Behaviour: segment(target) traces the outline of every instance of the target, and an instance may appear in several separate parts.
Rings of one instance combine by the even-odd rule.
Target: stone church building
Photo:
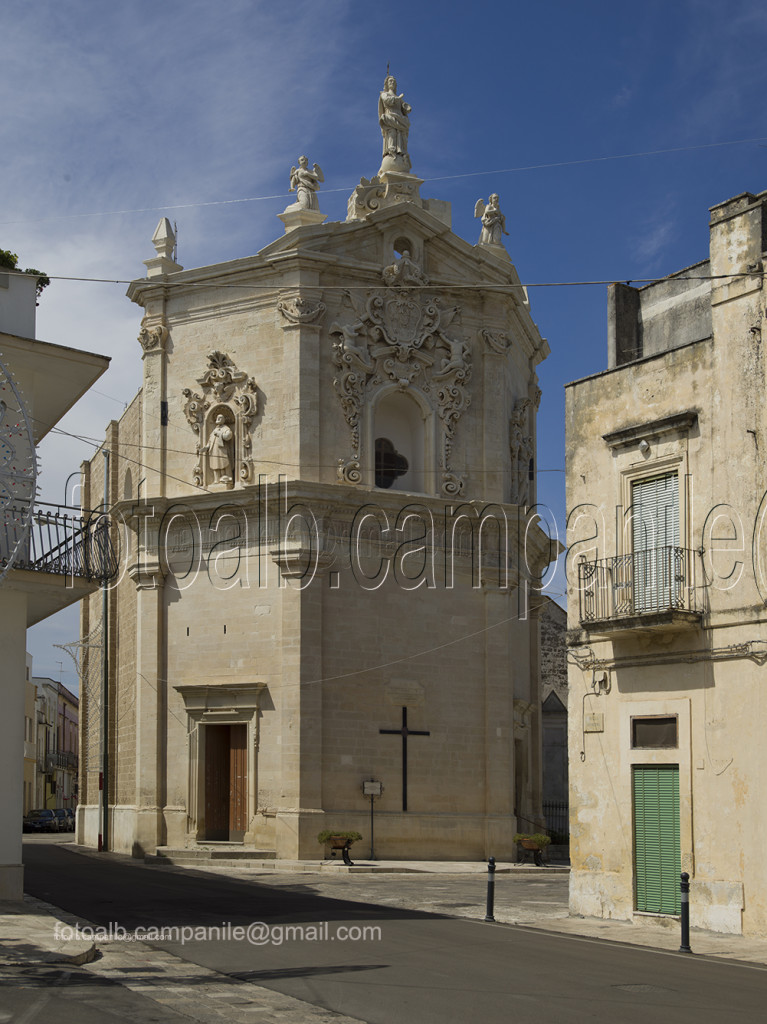
[[[139,335],[144,385],[121,419],[109,425],[104,446],[111,452],[108,486],[123,561],[122,575],[109,594],[109,671],[106,846],[136,855],[214,842],[242,843],[256,855],[321,859],[318,834],[323,828],[361,831],[360,856],[369,852],[371,799],[362,783],[382,783],[374,802],[376,855],[388,858],[513,858],[518,817],[541,819],[541,741],[538,594],[534,585],[558,550],[534,517],[537,365],[550,352],[531,318],[528,296],[502,243],[505,223],[496,194],[476,205],[481,240],[473,245],[452,233],[450,203],[423,197],[407,151],[410,108],[389,77],[378,100],[383,157],[378,175],[354,188],[345,222],[328,223],[320,209],[322,170],[302,156],[289,178],[297,200],[280,215],[285,231],[255,255],[186,271],[176,263],[169,221],[160,221],[146,276],[131,283],[127,295],[144,310]],[[100,696],[85,688],[78,841],[96,845],[99,836]],[[104,461],[99,452],[84,468],[85,505],[100,502]],[[101,623],[101,594],[83,603],[82,632],[87,639]]]

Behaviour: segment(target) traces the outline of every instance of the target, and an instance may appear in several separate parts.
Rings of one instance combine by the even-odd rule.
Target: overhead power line
[[[556,161],[502,168],[475,171],[424,178],[424,183],[458,180],[474,177],[490,176],[585,165],[683,153],[741,145],[767,142],[767,137],[751,138],[627,153]],[[85,211],[68,214],[52,214],[48,216],[1,221],[0,224],[9,225],[91,217],[118,216],[163,211],[201,208],[286,199],[291,197],[288,192],[226,199],[180,203],[170,203],[143,207],[101,211]],[[359,182],[323,189],[324,195],[355,190]]]

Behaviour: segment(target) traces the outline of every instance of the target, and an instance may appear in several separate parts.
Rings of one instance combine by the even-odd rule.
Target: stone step
[[[261,850],[251,847],[244,847],[240,844],[218,844],[214,846],[200,846],[184,848],[158,847],[155,854],[146,856],[145,860],[149,862],[187,863],[206,862],[219,864],[224,861],[242,864],[252,861],[274,860],[276,856],[275,851]]]

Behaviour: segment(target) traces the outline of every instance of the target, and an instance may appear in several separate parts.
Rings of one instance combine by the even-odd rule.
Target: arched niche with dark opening
[[[373,411],[371,446],[375,456],[375,485],[383,488],[420,493],[429,491],[430,466],[429,449],[428,408],[421,404],[411,393],[395,390],[381,396],[377,402]]]

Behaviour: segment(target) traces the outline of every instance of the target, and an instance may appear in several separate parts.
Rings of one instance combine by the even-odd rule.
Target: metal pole
[[[370,796],[370,830],[371,834],[370,857],[371,862],[375,859],[374,850],[374,797],[372,793]]]
[[[108,616],[108,589],[106,571],[106,564],[104,562],[102,586],[102,640],[103,644],[102,667],[102,772],[103,778],[102,801],[102,843],[101,848],[105,851],[109,849],[109,687],[109,639]],[[103,451],[104,461],[104,516],[108,510],[109,491],[108,485],[110,456],[109,451],[105,447]]]
[[[686,872],[682,872],[680,885],[681,897],[681,944],[679,948],[680,952],[692,953],[693,952],[690,946],[689,925],[689,892],[690,888],[689,881],[690,875]]]
[[[488,861],[487,897],[486,910],[484,921],[489,922],[494,922],[494,897],[495,875],[496,865],[495,858],[491,856]]]

